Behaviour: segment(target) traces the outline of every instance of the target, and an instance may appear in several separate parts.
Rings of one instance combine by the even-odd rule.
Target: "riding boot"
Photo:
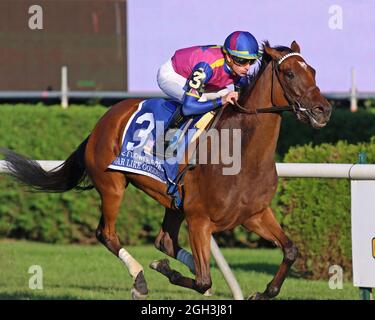
[[[174,152],[169,152],[167,156],[166,151],[171,146],[178,143],[180,130],[179,129],[185,119],[181,112],[181,108],[179,105],[174,113],[165,130],[165,135],[162,134],[157,137],[153,152],[153,155],[163,159],[168,158],[174,155]],[[162,154],[156,152],[160,149],[162,152]],[[167,141],[166,137],[171,137]],[[174,149],[176,148],[171,148]]]

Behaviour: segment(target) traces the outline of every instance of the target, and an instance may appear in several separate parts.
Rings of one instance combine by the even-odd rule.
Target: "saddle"
[[[175,111],[170,120],[167,124],[165,130],[165,134],[156,137],[156,141],[153,149],[152,154],[160,159],[165,160],[172,157],[176,157],[177,150],[180,142],[181,142],[194,119],[200,116],[193,116],[185,117],[182,113],[182,105],[178,104]],[[197,139],[208,124],[216,114],[212,111],[202,116],[197,122],[194,126],[198,129],[189,143],[193,142]]]

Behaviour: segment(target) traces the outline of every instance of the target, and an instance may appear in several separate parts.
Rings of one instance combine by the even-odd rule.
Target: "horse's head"
[[[290,48],[285,47],[271,48],[268,43],[264,44],[263,48],[265,52],[272,60],[274,74],[279,84],[275,90],[272,88],[272,100],[278,104],[284,105],[289,104],[293,106],[296,115],[299,120],[306,123],[310,123],[315,128],[321,128],[326,125],[330,118],[332,108],[327,99],[322,96],[319,89],[316,84],[315,77],[315,69],[308,65],[300,53],[300,47],[294,40]]]

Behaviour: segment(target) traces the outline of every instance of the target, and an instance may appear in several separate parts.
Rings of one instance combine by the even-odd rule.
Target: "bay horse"
[[[282,119],[280,113],[261,113],[254,115],[258,107],[267,108],[290,105],[298,119],[316,128],[324,127],[331,116],[331,106],[321,94],[315,80],[315,71],[300,54],[300,47],[294,40],[290,47],[271,47],[267,41],[263,43],[263,52],[258,72],[238,101],[238,106],[226,105],[215,129],[242,129],[241,157],[241,172],[235,175],[222,175],[223,163],[199,165],[186,173],[184,185],[185,191],[183,210],[176,210],[164,184],[149,177],[132,173],[111,170],[107,168],[120,152],[123,131],[129,119],[138,107],[138,101],[125,100],[111,107],[97,123],[89,136],[67,159],[62,165],[51,171],[45,171],[34,161],[8,150],[3,150],[9,173],[23,183],[40,191],[59,192],[82,188],[83,179],[88,177],[101,197],[101,216],[96,232],[97,239],[125,264],[134,280],[132,291],[133,298],[146,298],[148,290],[143,268],[120,243],[114,227],[124,192],[129,183],[142,190],[166,208],[160,232],[155,241],[156,248],[187,265],[196,278],[187,277],[170,268],[167,259],[152,262],[150,266],[167,277],[171,283],[193,289],[202,294],[208,291],[212,284],[209,267],[211,234],[241,226],[278,245],[283,251],[283,259],[276,274],[263,292],[253,294],[249,299],[270,299],[277,295],[285,278],[298,253],[296,246],[285,234],[275,218],[270,206],[271,201],[275,194],[277,185],[277,175],[275,163],[275,151]],[[178,237],[180,226],[186,219],[192,255],[179,246]]]

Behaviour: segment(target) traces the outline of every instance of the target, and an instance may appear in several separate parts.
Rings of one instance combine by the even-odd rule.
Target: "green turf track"
[[[132,286],[132,280],[122,263],[102,246],[66,245],[45,244],[21,241],[1,240],[0,245],[0,299],[130,299],[130,290]],[[222,250],[241,286],[245,297],[256,291],[263,291],[275,273],[282,258],[281,252],[276,249],[233,249],[229,248]],[[161,300],[174,299],[232,299],[231,294],[220,272],[217,268],[213,260],[211,261],[213,286],[213,297],[205,297],[191,290],[172,285],[160,274],[147,267],[152,260],[163,258],[163,254],[159,252],[152,246],[127,247],[127,249],[144,267],[149,289],[149,299]],[[292,274],[287,278],[277,299],[301,299],[305,300],[340,299],[358,299],[358,289],[352,286],[351,282],[345,282],[342,290],[333,290],[329,288],[328,281],[313,281],[298,278]],[[33,275],[28,273],[28,268],[33,265],[40,265],[43,270],[43,290],[33,290],[29,288],[29,278]],[[188,268],[175,261],[170,259],[172,266],[186,275],[190,275]]]

